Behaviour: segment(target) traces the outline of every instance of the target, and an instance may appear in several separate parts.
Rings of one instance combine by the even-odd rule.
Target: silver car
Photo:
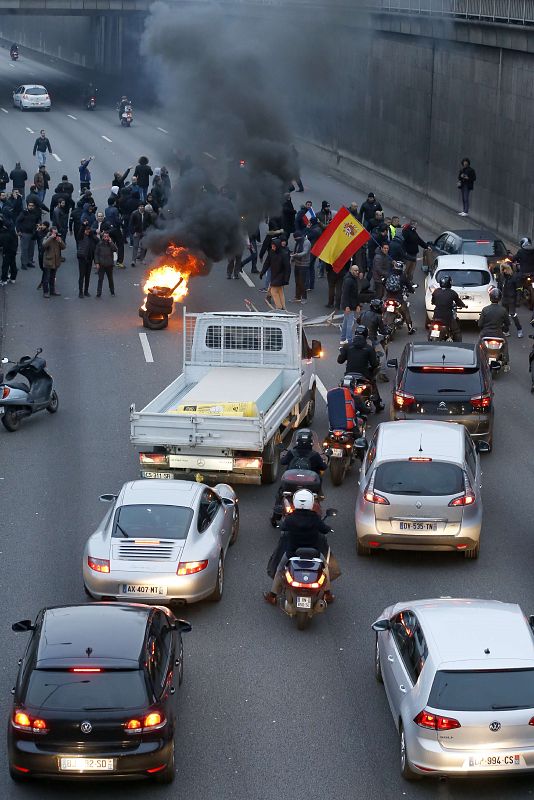
[[[235,543],[239,529],[238,501],[232,488],[226,484],[219,484],[213,489],[201,483],[186,481],[168,481],[138,480],[124,484],[118,495],[102,495],[101,500],[112,503],[110,510],[87,542],[83,558],[83,577],[86,593],[99,600],[139,600],[150,603],[192,603],[207,598],[221,600],[224,582],[224,562],[228,546]]]
[[[361,466],[355,516],[357,551],[359,555],[367,555],[376,549],[397,549],[451,551],[463,553],[466,558],[478,558],[482,520],[481,475],[478,451],[488,447],[485,442],[474,444],[464,425],[446,422],[414,420],[387,422],[378,425]]]
[[[518,605],[489,600],[440,598],[400,603],[386,608],[372,627],[376,632],[375,669],[376,679],[384,686],[395,724],[399,732],[399,761],[402,776],[409,780],[430,776],[465,776],[483,773],[507,773],[534,770],[534,652],[533,617],[527,619]]]

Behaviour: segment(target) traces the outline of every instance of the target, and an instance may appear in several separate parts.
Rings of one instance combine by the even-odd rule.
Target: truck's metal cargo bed
[[[251,412],[242,415],[253,416],[265,414],[283,392],[283,370],[236,367],[213,367],[195,385],[187,390],[180,396],[172,400],[168,407],[160,409],[162,413],[189,413],[197,411],[197,406],[208,404],[227,404],[236,403],[249,405]]]

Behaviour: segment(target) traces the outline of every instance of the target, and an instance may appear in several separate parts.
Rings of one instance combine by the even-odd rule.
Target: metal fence
[[[486,21],[509,24],[534,25],[534,0],[375,0],[374,4],[364,3],[368,7],[372,6],[376,11],[382,11],[433,16],[443,16],[451,18]]]

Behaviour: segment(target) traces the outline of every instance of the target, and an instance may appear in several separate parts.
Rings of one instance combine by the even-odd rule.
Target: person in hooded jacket
[[[137,183],[140,193],[141,201],[145,201],[148,189],[150,178],[153,174],[153,170],[149,165],[149,159],[145,156],[141,156],[134,170],[134,175],[137,179]]]
[[[80,223],[88,222],[91,226],[95,223],[96,219],[96,208],[94,204],[88,202],[84,203],[82,213],[80,219]]]
[[[417,223],[414,219],[402,227],[402,234],[404,241],[404,247],[406,252],[405,267],[405,273],[410,284],[413,283],[413,277],[415,270],[417,258],[419,251],[419,247],[426,249],[429,244],[423,240],[417,232]]]
[[[341,345],[337,361],[340,364],[346,364],[345,374],[359,373],[368,379],[372,385],[373,395],[373,401],[377,413],[384,409],[384,405],[380,397],[375,377],[379,367],[379,360],[375,350],[367,341],[368,331],[366,327],[362,325],[358,325],[355,329],[352,342]]]
[[[7,184],[9,181],[9,175],[2,164],[0,164],[0,191],[5,191]]]
[[[0,285],[6,285],[8,282],[12,284],[16,282],[17,271],[16,260],[16,255],[18,247],[18,237],[11,221],[0,215],[0,249],[3,253],[2,266],[0,280]]]
[[[395,261],[401,261],[406,263],[407,257],[403,235],[401,230],[398,230],[390,240],[389,245],[389,256]]]
[[[369,230],[370,224],[376,217],[376,211],[383,211],[381,204],[376,198],[373,192],[369,192],[366,200],[363,202],[359,212],[358,218],[364,226]]]
[[[279,310],[286,310],[285,296],[283,287],[289,284],[291,270],[289,254],[286,249],[281,247],[281,240],[278,238],[274,238],[271,243],[271,247],[264,262],[260,275],[260,279],[269,269],[270,275],[269,292],[275,306]]]

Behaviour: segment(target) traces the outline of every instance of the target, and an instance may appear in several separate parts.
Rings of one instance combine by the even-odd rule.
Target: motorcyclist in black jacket
[[[367,341],[369,333],[367,328],[363,325],[357,325],[354,330],[354,334],[352,342],[341,347],[337,360],[340,365],[346,363],[345,373],[358,373],[367,378],[371,382],[373,391],[373,400],[377,414],[385,407],[381,400],[375,378],[379,365],[379,360],[374,348]]]
[[[382,318],[383,306],[383,301],[378,298],[375,298],[370,301],[368,309],[361,312],[357,319],[358,324],[365,326],[368,331],[368,338],[380,359],[379,348],[384,357],[387,355],[384,343],[379,340],[379,334],[384,337],[388,336],[389,332],[387,327],[384,323]],[[384,382],[389,382],[389,378],[385,372],[380,372],[378,379]]]
[[[400,306],[400,312],[408,328],[408,334],[413,335],[416,331],[413,325],[407,303],[405,299],[405,292],[409,294],[414,293],[414,288],[411,282],[404,273],[404,264],[400,260],[393,263],[392,273],[386,279],[384,283],[385,299],[391,298],[397,301]],[[394,284],[399,287],[395,289],[392,288]]]
[[[505,337],[509,336],[509,316],[507,311],[501,303],[501,291],[495,288],[490,291],[489,295],[491,303],[483,308],[478,321],[478,326],[480,330],[480,339],[493,336],[500,337]],[[503,357],[504,369],[507,370],[509,361],[508,343],[504,338]]]
[[[313,435],[312,431],[306,428],[302,428],[297,433],[295,437],[295,447],[286,451],[281,455],[280,460],[281,465],[290,469],[294,468],[293,465],[297,465],[302,468],[301,463],[306,460],[309,465],[309,469],[316,472],[319,475],[327,469],[328,464],[321,454],[313,449]]]
[[[462,337],[460,327],[457,319],[453,312],[455,308],[467,308],[466,304],[462,301],[456,291],[451,288],[452,282],[450,275],[443,275],[439,281],[440,286],[433,291],[431,301],[435,308],[433,316],[434,320],[442,322],[448,326],[453,342],[462,342]]]

